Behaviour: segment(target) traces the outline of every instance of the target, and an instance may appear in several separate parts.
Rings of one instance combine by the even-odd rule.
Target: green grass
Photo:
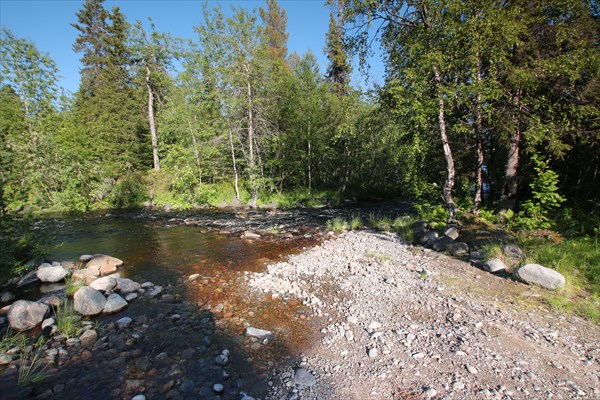
[[[40,337],[30,352],[21,352],[20,357],[18,376],[18,386],[25,386],[37,383],[45,379],[47,375],[45,372],[47,365],[44,358],[45,344],[45,338]]]
[[[76,280],[71,276],[70,276],[65,279],[66,286],[65,291],[65,292],[68,297],[72,297],[75,293],[76,292],[86,284],[82,281]]]
[[[328,220],[326,224],[327,228],[328,229],[332,231],[337,232],[349,229],[351,227],[350,226],[349,222],[344,219],[340,217],[335,217],[334,219],[330,220]]]
[[[27,337],[22,334],[18,333],[12,333],[9,329],[5,334],[0,343],[0,353],[5,353],[9,350],[15,347],[24,348],[27,344]]]
[[[55,318],[57,326],[57,332],[63,335],[68,339],[79,335],[81,331],[81,318],[79,314],[75,311],[70,303],[66,300],[58,304],[55,313]]]
[[[596,322],[600,322],[600,243],[597,237],[570,238],[557,243],[537,237],[519,235],[520,245],[528,256],[527,262],[534,262],[555,270],[564,275],[567,282],[564,289],[546,297],[546,301],[553,307],[569,312],[574,312]]]

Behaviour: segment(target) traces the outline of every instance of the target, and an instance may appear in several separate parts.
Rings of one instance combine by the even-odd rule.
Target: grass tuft
[[[81,323],[80,325],[81,318],[79,314],[74,310],[72,305],[66,300],[58,304],[55,312],[55,316],[57,327],[57,331],[68,339],[79,335],[81,331]]]

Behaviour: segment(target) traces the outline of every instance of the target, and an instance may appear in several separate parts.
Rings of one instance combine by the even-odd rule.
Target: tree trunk
[[[228,120],[229,130],[229,138],[231,150],[233,167],[234,175],[235,179],[234,184],[235,192],[237,201],[238,200],[240,199],[239,193],[238,180],[238,176],[236,162],[234,146],[233,141],[233,137],[230,123]]]
[[[251,188],[251,197],[252,195],[250,206],[255,209],[257,201],[257,188],[255,180],[254,140],[253,112],[252,109],[252,93],[250,80],[248,78],[247,85],[248,121],[248,135],[249,157],[248,161],[249,171],[249,177]]]
[[[435,79],[435,84],[438,95],[439,112],[438,110],[438,121],[443,147],[444,156],[446,161],[447,176],[443,191],[443,198],[449,213],[448,222],[455,220],[456,212],[456,206],[453,199],[452,191],[455,181],[455,170],[453,157],[446,130],[444,102],[443,94],[441,90],[441,77],[438,68],[434,65],[433,67]]]
[[[202,178],[200,160],[197,144],[195,136],[191,123],[188,117],[188,124],[193,144],[194,149],[195,161],[196,166],[200,185],[202,184]]]
[[[520,92],[513,97],[512,102],[515,107],[514,128],[510,141],[505,172],[504,182],[502,190],[500,209],[500,212],[509,210],[510,209],[514,210],[517,204],[518,184],[519,149],[521,132],[520,131],[519,118],[518,114],[520,106]]]
[[[473,213],[478,216],[482,202],[483,180],[483,167],[484,163],[483,142],[483,130],[481,106],[481,93],[477,93],[476,103],[473,110],[474,112],[474,116],[476,140],[476,154],[477,158],[476,173],[476,185],[474,199]],[[478,57],[478,62],[476,76],[477,83],[481,83],[481,59]]]
[[[307,156],[308,160],[308,191],[310,195],[311,189],[312,180],[311,171],[311,150],[310,129],[310,120],[308,123],[308,130],[307,134],[308,138],[307,143],[308,141],[308,152]]]
[[[154,170],[160,171],[159,158],[158,152],[157,135],[155,126],[154,107],[154,96],[150,82],[150,69],[146,67],[147,74],[146,75],[146,84],[148,92],[148,115],[151,137],[152,148],[153,156],[153,162]]]

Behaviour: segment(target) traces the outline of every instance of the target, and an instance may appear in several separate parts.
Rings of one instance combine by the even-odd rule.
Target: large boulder
[[[103,277],[95,280],[89,284],[89,287],[100,291],[105,292],[113,290],[116,286],[117,285],[117,281],[114,277],[106,276],[108,277]]]
[[[565,279],[563,275],[556,271],[538,264],[527,264],[515,270],[514,275],[517,279],[529,284],[534,284],[551,290],[555,290],[563,287],[565,283]]]
[[[77,291],[74,295],[74,309],[78,312],[83,315],[94,315],[98,314],[102,312],[106,303],[106,299],[103,294],[99,291],[88,286],[84,286]]]
[[[42,263],[36,272],[37,278],[42,282],[49,283],[53,283],[58,282],[62,280],[69,275],[69,270],[65,268],[61,265],[56,266],[46,263]]]
[[[100,273],[99,268],[95,267],[88,267],[90,268],[85,268],[77,270],[74,271],[72,275],[73,279],[87,282],[93,280],[100,275]]]
[[[100,254],[96,254],[90,259],[86,265],[86,268],[90,268],[94,267],[100,270],[101,267],[106,266],[114,266],[118,267],[123,265],[123,261],[117,258],[106,255]]]
[[[45,316],[48,311],[48,307],[44,304],[26,300],[18,300],[10,306],[7,317],[11,328],[19,331],[23,331],[31,329],[41,324]]]
[[[109,314],[118,312],[128,306],[127,301],[117,294],[113,293],[113,294],[109,295],[103,310],[104,314]]]

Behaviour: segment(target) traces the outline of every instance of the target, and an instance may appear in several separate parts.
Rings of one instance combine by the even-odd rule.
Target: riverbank
[[[567,316],[553,311],[537,299],[543,290],[487,273],[465,262],[419,247],[411,246],[394,234],[356,231],[343,234],[284,262],[271,265],[264,271],[247,275],[248,290],[262,295],[266,292],[277,298],[298,297],[319,316],[319,338],[305,352],[298,363],[277,371],[272,377],[274,384],[268,399],[380,399],[443,398],[471,399],[600,398],[600,327],[575,316]],[[298,380],[295,372],[299,367],[303,378]],[[314,379],[304,379],[307,371]]]

